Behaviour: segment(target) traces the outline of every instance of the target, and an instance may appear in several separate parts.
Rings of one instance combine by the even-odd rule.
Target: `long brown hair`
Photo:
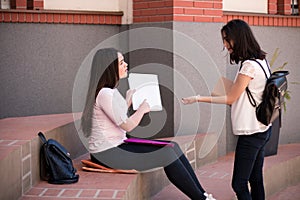
[[[224,41],[225,39],[230,45],[230,41],[233,41],[233,47],[230,47],[234,50],[233,51],[230,55],[230,59],[231,63],[235,62],[237,65],[239,61],[243,61],[251,58],[260,59],[265,59],[266,53],[262,51],[251,30],[248,24],[242,20],[238,19],[234,19],[234,20],[229,21],[226,25],[222,27],[221,32]]]
[[[90,78],[86,100],[84,109],[82,114],[81,121],[81,128],[83,132],[85,137],[89,137],[91,132],[92,120],[93,110],[96,98],[99,92],[103,87],[107,87],[112,89],[116,87],[119,81],[119,72],[118,51],[113,48],[105,48],[103,49],[99,49],[95,54],[93,58],[90,74]]]

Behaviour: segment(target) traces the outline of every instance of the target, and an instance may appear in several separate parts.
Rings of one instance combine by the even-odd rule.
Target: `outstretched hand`
[[[182,103],[186,105],[186,104],[190,104],[198,102],[198,100],[200,96],[198,94],[197,96],[193,96],[182,98]]]

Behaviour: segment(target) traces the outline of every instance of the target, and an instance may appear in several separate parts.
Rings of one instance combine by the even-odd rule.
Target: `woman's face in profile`
[[[222,33],[224,47],[227,49],[230,54],[233,53],[233,45],[234,45],[232,40],[229,40],[225,32]]]
[[[128,67],[127,69],[128,64],[124,61],[124,58],[122,54],[118,52],[118,56],[119,72],[119,77],[120,79],[125,78],[127,77],[128,73]]]

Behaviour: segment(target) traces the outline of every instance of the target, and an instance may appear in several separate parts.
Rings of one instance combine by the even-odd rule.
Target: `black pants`
[[[135,169],[141,171],[147,170],[159,167],[163,167],[166,174],[168,178],[174,185],[191,199],[200,200],[205,200],[206,198],[203,193],[205,192],[198,180],[196,176],[192,167],[180,148],[177,143],[173,142],[174,147],[164,146],[164,147],[146,144],[124,143],[118,146],[119,147],[112,148],[102,152],[91,154],[91,158],[93,162],[98,162],[98,163],[107,167],[118,169]]]
[[[239,136],[236,148],[235,157],[233,176],[232,182],[232,186],[239,200],[264,200],[265,196],[263,180],[263,169],[264,157],[265,145],[269,139],[271,134],[271,126],[267,131],[251,135],[247,135]],[[251,189],[251,195],[248,188],[248,182],[250,183]]]

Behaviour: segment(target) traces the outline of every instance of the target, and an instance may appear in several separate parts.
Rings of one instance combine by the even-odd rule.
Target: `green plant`
[[[280,54],[279,48],[276,48],[274,52],[270,61],[270,67],[272,68],[276,60]],[[280,66],[271,71],[276,71],[283,70],[286,66],[288,63],[289,62],[285,62]],[[291,98],[291,91],[289,90],[288,89],[284,95],[284,97],[286,100],[290,100]],[[295,82],[291,81],[293,82],[289,82],[289,84],[300,84],[299,82]],[[286,102],[284,102],[284,111],[286,111]]]

